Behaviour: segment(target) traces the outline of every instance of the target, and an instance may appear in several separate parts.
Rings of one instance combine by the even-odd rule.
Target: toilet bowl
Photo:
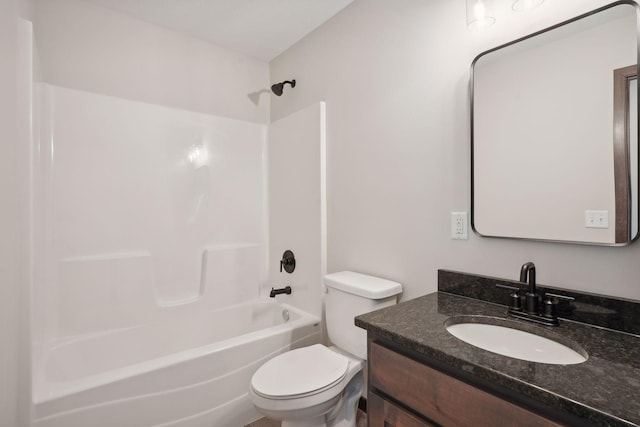
[[[269,418],[281,421],[283,427],[355,427],[358,401],[363,392],[363,369],[366,357],[366,332],[354,326],[355,316],[395,304],[402,287],[399,283],[353,272],[344,271],[325,276],[326,292],[325,306],[328,338],[336,345],[330,348],[320,344],[294,350],[278,355],[261,366],[252,377],[249,392],[250,399],[256,408]]]
[[[282,427],[355,427],[355,416],[359,399],[362,393],[364,361],[341,351],[336,348],[318,344],[311,346],[293,350],[275,357],[258,369],[251,380],[250,397],[253,403],[263,414],[272,419],[282,421]]]

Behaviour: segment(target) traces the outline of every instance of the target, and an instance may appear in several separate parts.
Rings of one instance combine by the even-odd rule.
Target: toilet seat
[[[251,387],[257,395],[271,399],[294,399],[320,393],[331,388],[344,379],[350,361],[347,357],[331,350],[320,344],[310,346],[290,351],[277,356],[270,360],[257,370],[251,381]]]

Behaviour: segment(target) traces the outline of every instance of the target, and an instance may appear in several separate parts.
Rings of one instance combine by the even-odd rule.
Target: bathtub
[[[218,310],[193,313],[144,325],[72,338],[52,343],[42,350],[34,369],[35,427],[135,427],[139,426],[220,427],[242,426],[260,417],[250,402],[247,393],[251,376],[265,361],[282,352],[321,341],[322,335],[319,318],[286,305],[264,300]]]

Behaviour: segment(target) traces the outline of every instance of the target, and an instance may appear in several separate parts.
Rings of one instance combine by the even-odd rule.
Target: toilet
[[[328,338],[334,345],[330,347],[319,344],[292,350],[274,357],[259,368],[251,379],[249,395],[254,406],[267,417],[282,422],[282,427],[355,427],[357,405],[363,390],[363,370],[366,358],[366,331],[353,325],[355,316],[395,304],[403,288],[399,283],[354,272],[344,271],[325,276],[324,281],[326,288],[325,310]]]

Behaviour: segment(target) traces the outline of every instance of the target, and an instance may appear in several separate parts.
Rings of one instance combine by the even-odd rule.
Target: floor
[[[244,427],[280,427],[280,423],[276,421],[270,420],[266,418],[261,419],[256,421]],[[356,427],[367,427],[367,415],[359,409],[357,417]]]
[[[280,427],[280,423],[275,421],[270,420],[266,418],[262,418],[244,427]]]

